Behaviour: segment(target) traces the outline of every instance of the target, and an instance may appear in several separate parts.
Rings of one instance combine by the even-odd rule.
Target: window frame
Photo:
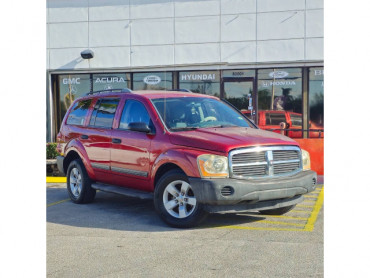
[[[66,115],[65,120],[65,125],[74,126],[79,126],[77,127],[85,126],[86,122],[87,119],[90,118],[89,112],[93,103],[94,103],[93,99],[89,98],[87,99],[83,99],[77,100],[73,103],[72,104],[69,110],[65,115]],[[87,109],[87,111],[84,117],[84,120],[82,124],[78,124],[68,123],[68,120],[73,111],[72,111],[75,106],[82,102],[86,102],[84,101],[90,101],[90,103]]]
[[[149,110],[145,104],[141,101],[137,99],[131,98],[127,98],[123,100],[124,102],[120,112],[120,116],[117,119],[117,128],[115,129],[122,131],[138,132],[129,129],[121,128],[120,127],[121,120],[126,106],[129,101],[135,101],[143,105],[149,117],[149,127],[151,130],[150,134],[156,134],[156,128],[153,120],[152,119],[151,115],[149,112]],[[150,122],[152,123],[150,126]],[[142,133],[143,132],[139,132],[140,133]]]
[[[120,102],[122,101],[121,97],[117,96],[112,96],[108,97],[105,97],[97,98],[95,104],[94,102],[94,107],[91,107],[91,114],[88,120],[87,127],[91,128],[104,129],[110,130],[113,129],[114,125],[114,121],[118,110],[119,110]],[[103,100],[105,100],[108,99],[114,100],[114,99],[118,100],[118,101],[114,114],[111,127],[97,126],[95,124],[96,118],[100,107]],[[95,108],[98,104],[96,115],[94,115],[95,109]],[[94,123],[93,125],[90,123],[92,119],[94,119]]]

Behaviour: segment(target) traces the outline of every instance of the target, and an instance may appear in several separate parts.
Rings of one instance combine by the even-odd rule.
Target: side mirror
[[[151,131],[151,130],[147,124],[143,122],[133,122],[129,124],[128,127],[129,130],[134,131],[148,133],[152,132]]]

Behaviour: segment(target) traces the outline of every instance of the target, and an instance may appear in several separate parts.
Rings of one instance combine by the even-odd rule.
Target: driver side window
[[[145,107],[141,102],[134,100],[126,100],[123,111],[121,117],[119,127],[119,129],[128,129],[128,125],[131,123],[138,122],[142,122],[148,125],[150,127],[151,131],[154,127],[151,120],[149,115]]]

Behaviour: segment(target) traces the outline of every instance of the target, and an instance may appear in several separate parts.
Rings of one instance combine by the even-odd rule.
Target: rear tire
[[[283,207],[275,209],[267,210],[258,211],[262,214],[269,215],[282,215],[288,212],[294,208],[296,206],[294,205],[290,205],[292,206]]]
[[[96,194],[96,190],[91,187],[91,181],[88,175],[81,159],[76,159],[71,162],[68,167],[67,174],[67,187],[70,198],[74,203],[82,204],[83,203],[91,203],[94,199]]]
[[[162,176],[157,183],[154,194],[154,204],[157,212],[164,222],[165,222],[170,226],[178,228],[188,228],[197,226],[206,219],[208,213],[203,209],[203,205],[197,202],[196,197],[193,192],[187,176],[180,170],[174,169],[176,170],[171,170]]]

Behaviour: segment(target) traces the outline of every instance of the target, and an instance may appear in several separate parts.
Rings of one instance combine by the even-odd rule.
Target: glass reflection
[[[179,72],[179,89],[186,89],[196,93],[205,94],[220,97],[220,79],[218,71],[194,71],[190,72]]]
[[[310,128],[315,129],[324,129],[324,71],[323,67],[318,67],[316,68],[310,68],[309,73],[309,102]],[[310,132],[310,137],[318,137],[316,136],[312,136]],[[323,134],[320,135],[323,137]]]

